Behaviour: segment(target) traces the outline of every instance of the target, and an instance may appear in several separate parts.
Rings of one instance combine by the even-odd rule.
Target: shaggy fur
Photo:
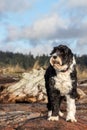
[[[47,69],[45,75],[45,84],[48,98],[48,102],[47,106],[48,110],[48,120],[57,120],[59,119],[59,115],[62,116],[64,115],[60,112],[60,106],[62,101],[66,96],[67,104],[67,115],[66,119],[67,121],[76,122],[75,116],[76,110],[75,99],[77,96],[77,79],[76,64],[74,56],[72,52],[67,46],[63,45],[58,45],[60,46],[55,47],[51,53],[50,61],[50,65]]]

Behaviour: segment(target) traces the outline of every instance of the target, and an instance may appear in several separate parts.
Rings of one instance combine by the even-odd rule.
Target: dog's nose
[[[53,56],[54,59],[58,58],[56,57],[58,56]]]

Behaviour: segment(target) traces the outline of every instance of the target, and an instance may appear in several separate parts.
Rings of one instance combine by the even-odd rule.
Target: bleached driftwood
[[[5,94],[9,95],[8,96],[8,102],[35,102],[42,101],[47,102],[47,98],[46,94],[45,85],[44,77],[45,71],[44,69],[36,70],[35,69],[29,72],[30,73],[25,73],[23,74],[23,78],[17,83],[12,85],[7,88],[6,87]],[[80,97],[84,97],[85,95],[85,93],[80,89],[78,89],[78,95],[79,93]]]
[[[10,95],[9,101],[14,101],[12,102],[19,101],[28,101],[26,102],[30,101],[34,101],[33,102],[42,100],[46,100],[46,92],[45,87],[44,76],[45,70],[43,69],[37,70],[33,69],[35,70],[30,71],[30,73],[25,73],[23,74],[23,78],[17,83],[16,84],[11,86],[7,88],[7,93],[9,93],[9,97]]]

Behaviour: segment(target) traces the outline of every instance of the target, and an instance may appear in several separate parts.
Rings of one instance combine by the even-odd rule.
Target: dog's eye
[[[58,58],[56,57],[58,56],[53,56],[54,59]]]

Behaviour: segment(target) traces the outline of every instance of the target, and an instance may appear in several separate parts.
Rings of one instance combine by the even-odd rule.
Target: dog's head
[[[73,59],[73,54],[71,50],[71,49],[64,45],[60,45],[56,47],[55,46],[51,53],[50,56],[51,54],[50,63],[55,69],[61,70],[60,71],[68,69],[68,68],[70,65]]]

